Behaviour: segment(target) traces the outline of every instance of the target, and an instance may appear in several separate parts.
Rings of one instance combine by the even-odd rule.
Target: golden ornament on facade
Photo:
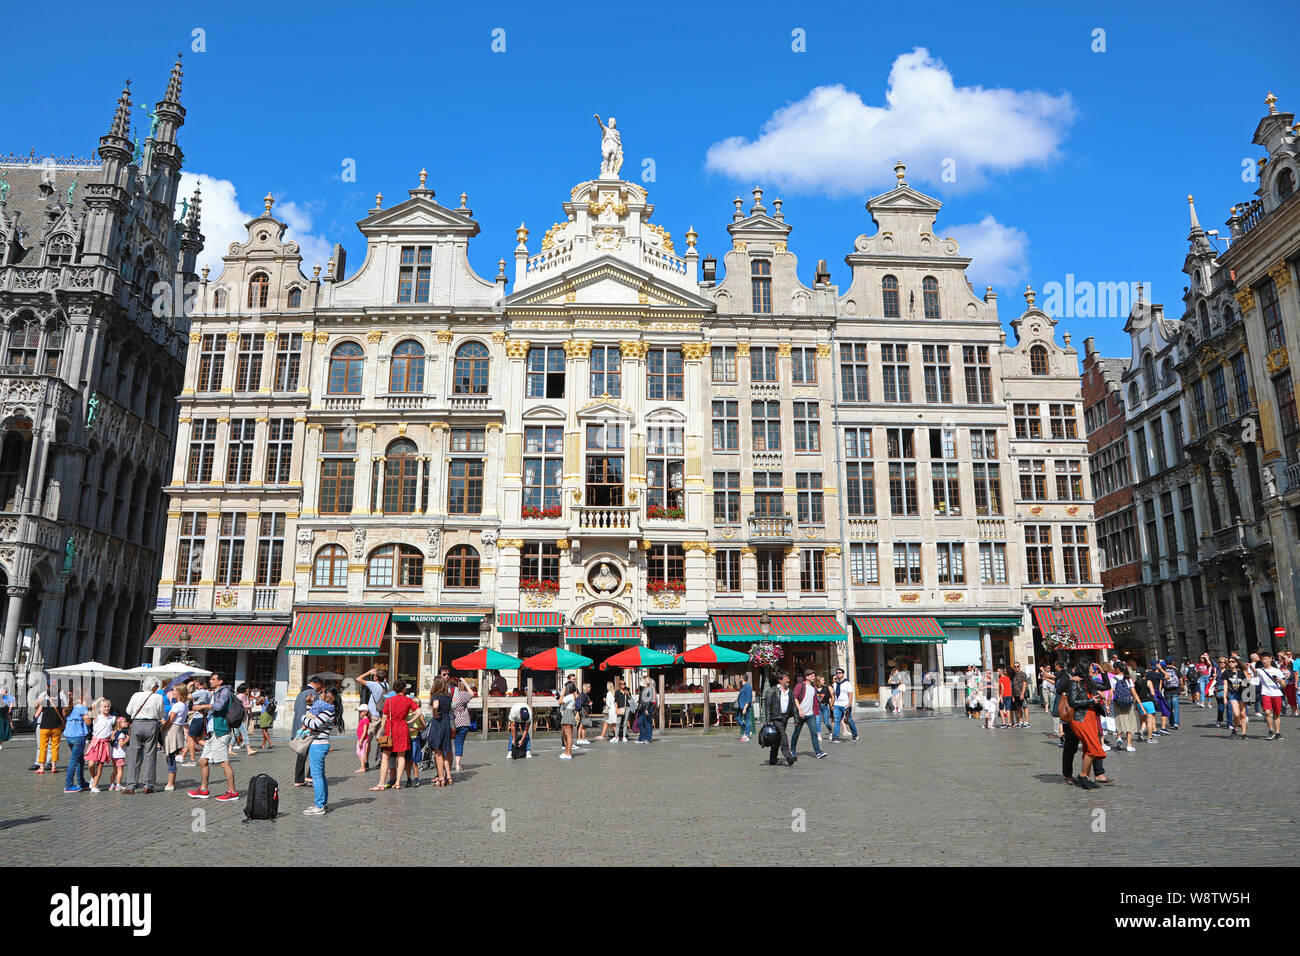
[[[705,343],[683,343],[681,347],[684,360],[689,361],[701,361],[710,354],[710,346]]]
[[[1254,307],[1255,300],[1253,292],[1250,288],[1244,288],[1235,293],[1234,298],[1244,318],[1245,314]]]
[[[661,240],[662,248],[670,253],[675,252],[674,246],[671,240],[670,235],[663,227],[657,224],[647,222],[642,224],[647,230],[660,236]]]
[[[1082,588],[1076,588],[1073,592],[1074,596],[1078,598],[1082,598],[1086,596],[1086,589]]]
[[[501,344],[505,343],[507,337],[506,332],[498,330],[491,333],[492,341],[497,344]]]
[[[514,359],[522,359],[526,358],[529,350],[530,344],[528,340],[514,339],[506,342],[506,347],[507,357]]]
[[[1291,279],[1289,267],[1285,260],[1279,262],[1267,272],[1273,280],[1276,287],[1280,289],[1288,285]]]
[[[946,592],[944,595],[944,600],[949,603],[953,603],[963,601],[965,596],[964,592]]]
[[[454,337],[454,332],[448,328],[444,330],[439,330],[436,334],[437,341],[441,343],[448,343],[452,341]]]
[[[756,549],[751,546],[743,546],[740,550],[742,556],[754,556],[756,553]]]
[[[737,240],[733,242],[733,250],[737,252],[745,252],[747,248],[746,242]]]
[[[226,337],[229,342],[236,342],[239,337],[239,333],[235,331],[231,331],[226,333]]]
[[[1042,506],[1034,505],[1030,510],[1030,514],[1036,517],[1041,515],[1043,512]]]
[[[790,357],[792,349],[791,343],[787,342],[778,343],[777,351],[778,357]]]
[[[1047,598],[1050,594],[1050,590],[1046,588],[1040,588],[1036,591],[1036,595],[1040,598]]]
[[[572,495],[575,503],[580,503],[582,499],[582,493],[581,489],[574,488],[570,490]]]
[[[750,355],[750,343],[746,341],[737,343],[736,350],[738,356],[747,357]]]
[[[1287,368],[1289,361],[1289,354],[1286,347],[1280,347],[1268,353],[1265,359],[1266,369],[1271,374],[1275,374]]]
[[[189,336],[189,341],[192,343],[196,343],[200,342],[202,337],[200,333],[196,332],[191,332]]]
[[[787,243],[784,241],[778,241],[774,243],[774,248],[775,252],[779,253],[783,253],[787,252]]]
[[[831,354],[831,345],[823,343],[816,346],[816,353],[818,358],[829,358]]]
[[[900,600],[906,603],[914,603],[920,600],[921,595],[916,592],[908,592],[900,595]]]
[[[593,344],[593,340],[585,340],[573,339],[562,343],[566,354],[570,358],[588,358],[590,354]]]
[[[516,539],[500,538],[497,543],[499,548],[506,549],[504,548],[522,549],[525,543],[522,539]]]
[[[1078,514],[1079,510],[1078,506],[1071,505],[1065,509],[1068,516],[1074,516]]]
[[[824,549],[827,556],[838,557],[842,555],[842,548],[837,545],[829,545]]]
[[[619,342],[619,348],[624,359],[642,360],[645,359],[647,352],[647,344],[639,341],[631,341],[625,340]]]
[[[707,542],[701,541],[686,541],[682,543],[683,552],[702,551],[707,551]]]
[[[385,331],[376,329],[368,332],[366,338],[369,343],[378,343],[383,337]]]

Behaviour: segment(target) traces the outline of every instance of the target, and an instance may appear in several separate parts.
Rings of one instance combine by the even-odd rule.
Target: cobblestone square
[[[467,740],[463,772],[453,787],[369,793],[377,773],[357,774],[352,740],[337,736],[329,759],[329,814],[306,818],[312,790],[292,788],[293,753],[282,740],[272,752],[234,758],[236,779],[241,789],[255,772],[268,772],[281,783],[280,817],[273,822],[243,823],[243,799],[231,805],[188,799],[183,791],[197,784],[198,768],[183,768],[176,793],[64,795],[62,775],[29,774],[34,746],[15,738],[0,753],[0,841],[7,865],[166,865],[178,861],[230,864],[289,864],[322,853],[347,862],[362,839],[386,845],[411,862],[530,864],[604,861],[613,851],[621,863],[662,865],[832,863],[945,866],[1046,864],[1071,847],[1099,865],[1215,865],[1248,844],[1252,865],[1294,863],[1294,851],[1265,834],[1292,832],[1297,822],[1296,773],[1300,722],[1286,718],[1283,741],[1265,741],[1263,720],[1251,721],[1249,741],[1229,740],[1208,711],[1187,706],[1181,732],[1106,760],[1114,787],[1087,793],[1059,782],[1060,755],[1048,718],[1039,712],[1028,730],[991,730],[963,717],[917,720],[863,719],[859,742],[823,743],[831,756],[815,761],[805,739],[794,767],[766,765],[766,751],[723,733],[676,732],[656,737],[654,745],[592,743],[571,762],[561,761],[558,735],[541,735],[532,761],[508,762],[501,738]]]

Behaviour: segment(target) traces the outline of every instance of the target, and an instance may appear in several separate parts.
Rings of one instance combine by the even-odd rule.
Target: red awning
[[[498,626],[501,630],[531,632],[557,632],[563,627],[563,614],[559,612],[503,612],[498,614]]]
[[[934,617],[916,616],[869,616],[853,615],[852,619],[864,643],[889,643],[894,644],[917,643],[947,643],[946,635]]]
[[[1113,642],[1104,621],[1102,605],[1063,605],[1061,609],[1068,629],[1074,635],[1077,650],[1101,650],[1113,648]],[[1040,632],[1044,634],[1050,633],[1054,627],[1052,606],[1048,605],[1038,605],[1033,607],[1034,616]]]
[[[202,624],[165,623],[158,626],[146,643],[145,647],[180,647],[182,630],[188,629],[190,637],[189,647],[199,649],[226,649],[275,650],[280,644],[287,630],[286,625]]]
[[[569,645],[595,644],[630,645],[640,644],[642,631],[640,627],[566,627],[565,632],[565,643]]]
[[[711,618],[717,641],[740,642],[752,639],[756,641],[766,640],[777,643],[796,642],[823,642],[847,640],[847,635],[834,615],[799,615],[769,614],[769,635],[763,635],[759,614],[712,614]]]
[[[386,612],[299,611],[296,615],[294,625],[285,649],[294,650],[325,649],[337,653],[374,651],[382,647],[386,635],[390,614]]]

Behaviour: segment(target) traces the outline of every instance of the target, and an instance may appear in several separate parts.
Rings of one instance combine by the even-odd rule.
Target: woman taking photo
[[[453,724],[452,701],[447,680],[439,675],[432,685],[430,695],[431,716],[428,729],[428,747],[434,755],[436,777],[433,786],[442,787],[453,785],[448,752],[452,750]]]
[[[407,720],[416,705],[405,695],[406,683],[399,680],[392,685],[394,693],[384,701],[378,738],[382,755],[381,760],[379,783],[369,789],[373,791],[382,791],[393,788],[402,778],[410,746],[410,738]],[[395,774],[389,783],[389,764],[395,757]]]
[[[455,692],[451,698],[451,709],[453,718],[454,740],[454,759],[452,772],[460,772],[465,740],[470,730],[471,719],[469,711],[469,704],[473,697],[473,691],[469,683],[463,678],[458,681]]]
[[[1107,777],[1104,770],[1104,751],[1101,744],[1099,714],[1103,706],[1092,682],[1091,668],[1087,663],[1081,662],[1075,667],[1067,689],[1067,701],[1071,712],[1070,727],[1073,734],[1075,746],[1082,745],[1084,751],[1080,775],[1074,778],[1075,785],[1085,789],[1097,789],[1099,784],[1113,784],[1112,780]],[[1071,741],[1067,736],[1066,751],[1072,762]],[[1090,779],[1095,770],[1095,779]]]
[[[321,706],[315,706],[303,716],[303,726],[311,740],[308,751],[310,771],[314,792],[314,804],[303,811],[305,815],[323,815],[327,810],[328,786],[325,769],[325,760],[330,748],[330,735],[336,723],[336,695],[333,687],[323,690]]]
[[[571,759],[575,728],[577,723],[577,692],[576,685],[572,682],[566,682],[560,703],[561,707],[561,730],[564,752],[560,755],[560,759]]]
[[[1246,739],[1247,711],[1244,701],[1244,693],[1251,681],[1251,677],[1245,665],[1238,659],[1228,663],[1223,678],[1224,697],[1227,702],[1231,729],[1230,738],[1239,736],[1242,740]]]

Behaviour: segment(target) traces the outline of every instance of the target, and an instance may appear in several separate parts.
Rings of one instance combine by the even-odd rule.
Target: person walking
[[[452,786],[451,765],[447,755],[452,751],[453,723],[454,719],[452,708],[453,699],[447,678],[440,676],[434,680],[430,693],[431,716],[427,733],[428,747],[433,753],[435,764],[435,775],[434,787]]]
[[[1181,680],[1177,667],[1173,662],[1161,661],[1161,667],[1164,676],[1163,687],[1163,696],[1170,715],[1169,721],[1172,729],[1176,731],[1180,729],[1180,714]]]
[[[1284,697],[1284,677],[1282,671],[1273,665],[1272,655],[1268,652],[1260,652],[1260,665],[1254,668],[1261,704],[1269,732],[1266,739],[1271,740],[1282,739],[1281,730],[1282,708]]]
[[[1112,689],[1113,693],[1112,702],[1113,706],[1117,749],[1121,747],[1127,752],[1134,752],[1133,741],[1133,733],[1140,733],[1141,723],[1138,715],[1141,708],[1134,690],[1134,683],[1126,665],[1117,661],[1113,666]]]
[[[401,779],[410,748],[409,731],[407,719],[415,705],[404,693],[406,683],[400,680],[393,684],[393,693],[384,700],[380,718],[380,727],[377,737],[381,754],[379,782],[368,789],[372,791],[383,791],[394,788]],[[390,781],[390,761],[394,772]],[[440,682],[435,682],[436,689]]]
[[[656,700],[656,694],[650,675],[643,675],[641,682],[641,688],[638,699],[638,707],[640,723],[640,728],[637,743],[653,743],[653,729]]]
[[[16,698],[7,690],[0,690],[0,750],[4,749],[3,744],[9,741],[13,737],[12,724],[12,715],[13,709],[16,704]]]
[[[303,811],[304,815],[318,816],[327,813],[328,784],[325,766],[326,757],[330,749],[330,735],[335,726],[337,701],[334,689],[323,689],[321,696],[304,716],[302,725],[310,740],[308,750],[314,794],[314,804]]]
[[[1115,782],[1106,776],[1103,763],[1105,754],[1100,741],[1099,713],[1102,707],[1100,699],[1093,688],[1089,664],[1081,661],[1076,666],[1068,682],[1066,692],[1066,703],[1070,714],[1069,725],[1074,743],[1073,748],[1068,737],[1063,758],[1063,770],[1072,768],[1074,750],[1081,745],[1084,751],[1082,761],[1081,773],[1073,778],[1073,783],[1084,789],[1098,789],[1100,785],[1111,784]]]
[[[832,716],[832,733],[831,742],[837,743],[844,739],[841,733],[841,727],[847,727],[851,741],[856,742],[860,736],[852,715],[854,696],[853,682],[847,678],[843,668],[836,668],[833,686],[834,702]]]
[[[778,732],[778,739],[770,746],[768,765],[776,765],[778,750],[785,758],[788,766],[792,766],[798,756],[791,752],[787,731],[788,721],[797,716],[797,708],[788,673],[783,671],[779,674],[777,684],[769,691],[766,703],[767,719]]]
[[[366,700],[371,713],[369,734],[365,763],[367,767],[378,760],[379,747],[377,741],[381,732],[382,718],[382,709],[386,699],[391,692],[388,682],[387,664],[380,664],[357,677],[357,684],[366,688]]]
[[[817,690],[817,702],[819,721],[819,736],[825,739],[831,735],[831,719],[833,711],[834,695],[829,682],[819,674],[813,679]]]
[[[465,741],[470,730],[471,720],[469,705],[473,697],[474,689],[468,681],[462,678],[457,681],[456,689],[451,698],[454,738],[454,760],[452,773],[462,772],[462,761]]]
[[[291,735],[297,733],[298,729],[304,727],[303,720],[309,708],[318,698],[324,688],[323,680],[317,675],[311,675],[304,686],[295,697]],[[309,753],[304,752],[295,754],[294,787],[302,787],[306,785],[306,776]]]
[[[89,727],[93,720],[93,715],[83,694],[69,710],[66,716],[62,737],[69,745],[70,755],[65,777],[65,793],[76,793],[90,789],[85,777],[84,755]]]
[[[37,727],[37,739],[36,762],[30,769],[39,774],[46,773],[46,759],[48,756],[48,773],[56,772],[64,724],[64,702],[60,692],[51,693],[48,686],[37,699],[33,720]]]
[[[1029,679],[1019,662],[1013,662],[1012,669],[1011,682],[1015,726],[1021,728],[1029,728],[1028,713],[1029,691]]]
[[[247,726],[245,730],[246,752],[250,755],[257,753],[259,748],[254,746],[254,737],[258,735],[261,728],[261,720],[265,710],[265,703],[260,688],[251,685],[248,690],[245,722]]]
[[[142,762],[147,761],[147,773],[144,777],[143,793],[148,794],[156,791],[156,757],[161,735],[170,726],[168,717],[166,700],[157,693],[161,682],[157,678],[151,677],[145,680],[142,690],[133,695],[127,706],[127,712],[131,722],[131,733],[128,776],[122,792],[133,795],[142,781]]]
[[[901,716],[903,690],[903,681],[905,677],[905,673],[900,665],[895,665],[890,674],[888,680],[890,695],[888,703],[888,708],[895,717]]]
[[[754,720],[754,699],[753,690],[747,674],[743,679],[737,695],[736,706],[736,719],[740,729],[740,741],[749,741],[753,732]]]
[[[802,730],[808,726],[815,757],[820,760],[826,754],[820,747],[819,719],[817,709],[815,673],[810,669],[805,672],[803,680],[794,688],[796,707],[796,726],[790,742],[790,751],[797,757],[797,741]]]
[[[237,725],[232,727],[232,742],[231,753],[238,753],[241,748],[249,753],[246,730],[242,721]],[[250,703],[247,683],[240,683],[235,689],[234,695],[240,702],[246,715],[249,711]]]
[[[1243,740],[1247,739],[1246,732],[1248,717],[1244,691],[1250,686],[1250,677],[1244,664],[1237,658],[1228,663],[1223,679],[1224,694],[1227,705],[1231,729],[1229,738],[1238,737]]]
[[[633,711],[632,696],[629,692],[625,679],[620,675],[617,679],[615,694],[616,708],[618,716],[617,736],[619,742],[627,742],[627,731],[629,720],[631,720]]]
[[[573,682],[567,682],[564,687],[560,701],[561,711],[561,731],[563,750],[560,759],[572,759],[572,752],[577,715],[579,705],[577,689]]]
[[[229,759],[230,755],[229,748],[232,736],[227,718],[232,698],[231,689],[219,674],[214,673],[209,679],[210,698],[208,703],[196,705],[192,708],[207,716],[206,734],[199,763],[200,771],[200,784],[199,789],[188,791],[188,796],[197,799],[206,799],[211,795],[208,789],[211,765],[216,764],[220,766],[227,783],[227,791],[215,799],[219,802],[231,802],[238,799],[239,793],[235,788],[234,776]]]

